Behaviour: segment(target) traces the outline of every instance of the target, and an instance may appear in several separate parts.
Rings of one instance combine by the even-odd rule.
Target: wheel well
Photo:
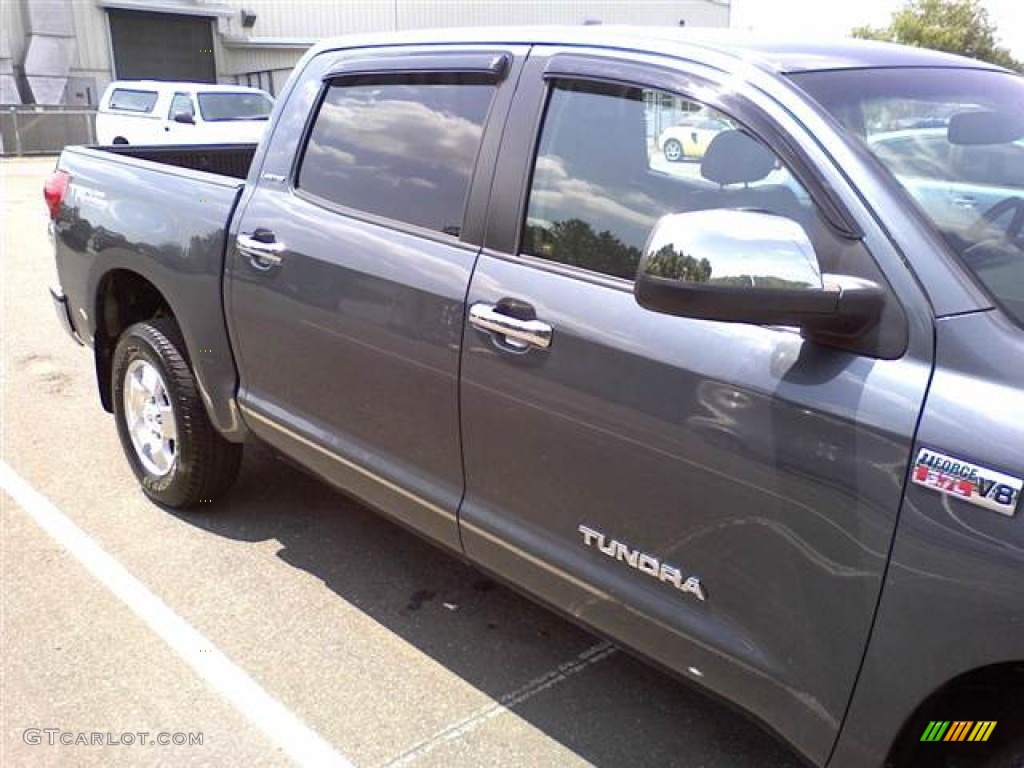
[[[925,699],[903,725],[899,735],[890,751],[886,766],[918,765],[922,734],[930,721],[983,720],[1003,721],[1000,725],[1006,726],[997,736],[1020,738],[1011,732],[1020,720],[1024,693],[1024,661],[998,664],[972,670],[946,683]],[[999,749],[1005,746],[1005,739],[993,738],[991,747]],[[975,756],[980,759],[987,756],[980,751]]]
[[[157,317],[176,318],[168,302],[155,286],[139,274],[128,270],[113,270],[104,276],[97,291],[96,312],[97,324],[94,341],[97,380],[102,404],[108,412],[112,412],[111,385],[110,377],[113,353],[121,333],[131,325]]]

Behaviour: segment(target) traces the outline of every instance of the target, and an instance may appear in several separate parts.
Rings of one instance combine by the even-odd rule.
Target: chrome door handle
[[[285,249],[283,242],[273,241],[267,242],[250,235],[240,233],[237,237],[236,244],[238,251],[247,257],[254,268],[264,272],[280,265],[282,261],[282,253]]]
[[[469,321],[475,328],[501,335],[510,346],[524,350],[531,346],[542,349],[550,348],[553,332],[551,326],[543,321],[532,319],[528,320],[520,319],[502,313],[493,305],[478,303],[470,308]]]

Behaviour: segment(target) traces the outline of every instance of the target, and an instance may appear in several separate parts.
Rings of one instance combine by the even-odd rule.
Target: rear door
[[[912,439],[931,365],[930,316],[912,280],[861,209],[843,210],[857,201],[800,126],[751,87],[709,71],[640,56],[535,49],[521,79],[495,179],[486,243],[472,279],[462,370],[462,417],[467,489],[459,521],[468,557],[746,708],[788,738],[813,761],[824,761],[838,731],[867,638],[898,510]],[[910,334],[906,348],[879,359],[805,342],[797,331],[668,317],[642,309],[632,297],[632,278],[647,235],[659,216],[694,208],[753,207],[796,219],[808,231],[825,271],[853,274],[896,286],[883,326]],[[668,163],[656,148],[656,110],[675,102],[675,111],[703,110],[776,151],[776,167],[745,168],[743,154],[722,154],[712,137],[702,162]],[[850,216],[864,219],[865,237],[851,236]]]
[[[480,243],[482,197],[489,187],[489,164],[476,162],[491,123],[500,126],[511,95],[510,75],[516,60],[516,50],[443,50],[433,47],[426,51],[386,49],[324,54],[308,64],[274,133],[259,183],[235,225],[235,240],[229,256],[229,313],[241,379],[239,399],[248,423],[257,434],[342,487],[450,547],[460,549],[455,517],[463,486],[458,414],[458,372],[465,295]]]

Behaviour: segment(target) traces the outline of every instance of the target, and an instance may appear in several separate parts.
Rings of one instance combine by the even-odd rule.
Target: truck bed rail
[[[256,144],[220,144],[222,145],[162,146],[113,145],[92,148],[108,152],[175,166],[227,176],[245,180],[256,150]]]

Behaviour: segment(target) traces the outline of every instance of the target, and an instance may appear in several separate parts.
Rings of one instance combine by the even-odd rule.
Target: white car
[[[240,86],[182,82],[150,81],[115,81],[108,86],[100,102],[96,118],[97,142],[102,145],[209,144],[258,142],[264,132],[273,104],[272,96],[259,89]]]

